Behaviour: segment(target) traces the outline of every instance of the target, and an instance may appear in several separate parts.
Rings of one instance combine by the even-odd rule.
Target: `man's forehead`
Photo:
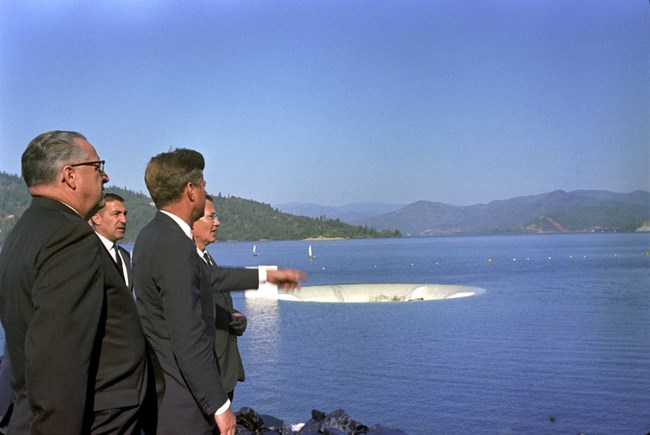
[[[117,209],[124,209],[126,208],[124,203],[120,201],[116,200],[110,200],[112,201],[107,201],[105,207],[107,209],[109,208],[114,210]]]

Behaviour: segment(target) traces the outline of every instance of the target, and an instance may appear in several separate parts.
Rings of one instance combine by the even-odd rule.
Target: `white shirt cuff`
[[[220,407],[215,413],[214,415],[217,416],[222,414],[228,410],[230,406],[231,403],[229,399],[225,402],[225,404]]]
[[[258,275],[259,285],[260,287],[266,283],[267,281],[267,271],[265,267],[258,267]]]

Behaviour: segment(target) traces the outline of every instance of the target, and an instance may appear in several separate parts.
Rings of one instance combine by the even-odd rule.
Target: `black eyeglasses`
[[[105,160],[98,160],[100,161],[81,162],[83,163],[70,164],[69,166],[73,167],[82,166],[94,166],[97,171],[101,173],[105,173],[104,170]]]

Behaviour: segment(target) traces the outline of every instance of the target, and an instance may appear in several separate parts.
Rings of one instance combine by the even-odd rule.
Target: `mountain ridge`
[[[627,193],[617,193],[599,190],[580,190],[569,192],[562,190],[556,190],[548,193],[492,201],[488,203],[468,206],[455,206],[427,201],[417,201],[397,211],[353,222],[360,225],[370,225],[378,229],[388,226],[398,229],[405,235],[434,235],[480,233],[532,233],[555,232],[620,231],[626,232],[641,230],[650,225],[650,192],[638,191]]]
[[[639,190],[627,193],[620,193],[604,190],[577,190],[568,192],[560,189],[549,192],[506,199],[499,199],[484,203],[462,206],[424,200],[420,200],[409,204],[385,204],[395,209],[381,214],[380,203],[352,203],[337,207],[331,207],[307,203],[280,204],[276,206],[285,211],[300,212],[305,215],[324,215],[357,225],[370,225],[377,228],[389,227],[398,229],[405,235],[437,235],[479,233],[561,232],[584,231],[633,231],[650,225],[650,201],[648,192]]]
[[[297,239],[316,237],[330,238],[422,236],[471,234],[548,233],[603,231],[650,231],[650,192],[639,190],[627,193],[619,193],[603,190],[579,190],[573,191],[555,190],[550,192],[507,199],[498,199],[486,203],[464,206],[421,200],[408,204],[367,202],[352,203],[337,207],[295,202],[273,206],[263,203],[231,196],[214,195],[218,213],[226,219],[218,234],[225,240]],[[15,220],[29,206],[30,198],[26,188],[20,177],[0,172],[0,244]],[[106,191],[114,191],[126,197],[130,220],[126,239],[133,240],[139,229],[148,221],[155,211],[150,199],[144,194],[109,186]]]

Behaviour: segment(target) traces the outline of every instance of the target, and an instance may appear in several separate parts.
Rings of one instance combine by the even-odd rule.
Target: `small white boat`
[[[308,250],[308,256],[310,260],[312,260],[316,259],[316,257],[312,252],[312,247],[313,246],[309,245]]]
[[[261,254],[257,253],[256,246],[255,244],[253,247],[253,256],[257,257],[258,256]]]

